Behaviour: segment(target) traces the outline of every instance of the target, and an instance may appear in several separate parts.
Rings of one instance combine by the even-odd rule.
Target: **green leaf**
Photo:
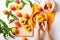
[[[8,21],[9,19],[10,14],[11,16],[11,11],[9,11],[7,17]]]
[[[12,36],[9,32],[9,36],[15,39],[14,36]]]
[[[10,15],[16,20],[20,20],[13,14]]]
[[[14,21],[14,19],[10,19],[9,22],[10,23]]]
[[[2,28],[0,23],[0,33],[2,33]]]
[[[30,0],[26,0],[30,3],[30,4],[32,8],[32,2]]]
[[[21,1],[22,5],[21,10],[25,5],[26,3],[22,0]]]
[[[6,0],[6,6],[8,9],[8,4],[14,1],[15,0]]]
[[[9,2],[13,2],[15,0],[9,0]]]
[[[6,0],[6,7],[8,7],[9,0]]]
[[[0,18],[0,34],[1,32],[6,40],[8,39],[5,37],[8,37],[8,35],[11,37],[9,34],[10,33],[11,29],[12,28],[9,28],[7,24],[2,20]],[[1,27],[1,25],[2,25],[2,26]]]
[[[0,18],[0,24],[2,24],[7,28],[8,28],[7,24],[2,20]]]
[[[6,2],[6,7],[8,7],[8,2]]]
[[[6,33],[5,33],[3,35],[6,39]]]
[[[7,16],[7,18],[9,21],[9,23],[12,22],[14,20],[20,20],[13,14],[12,13],[10,10]],[[9,18],[10,16],[13,17],[13,20],[11,18],[10,21]]]
[[[20,3],[24,4],[26,3],[22,0],[20,1],[22,2]]]

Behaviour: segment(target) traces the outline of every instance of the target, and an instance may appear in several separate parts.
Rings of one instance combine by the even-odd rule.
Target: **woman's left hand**
[[[36,26],[39,31],[40,29],[39,22],[37,20],[36,22]]]

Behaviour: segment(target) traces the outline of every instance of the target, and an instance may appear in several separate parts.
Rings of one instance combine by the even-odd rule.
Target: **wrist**
[[[40,32],[40,29],[37,29],[37,32]]]
[[[45,32],[50,32],[47,30],[45,30]]]
[[[40,28],[37,28],[37,30],[40,30]]]

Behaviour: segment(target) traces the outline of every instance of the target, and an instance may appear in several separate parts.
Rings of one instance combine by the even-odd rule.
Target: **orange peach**
[[[22,40],[29,40],[25,37],[23,37]]]
[[[15,25],[19,27],[20,27],[20,23],[19,22],[15,22]]]
[[[16,9],[14,5],[11,5],[10,8],[11,10],[15,11]]]
[[[16,12],[16,14],[18,17],[22,17],[22,14],[20,12]]]
[[[15,3],[19,4],[20,3],[19,0],[15,0]]]
[[[7,10],[3,10],[4,15],[5,14],[8,14],[8,11]]]
[[[29,15],[27,14],[23,14],[23,17],[28,18],[29,18]]]
[[[45,11],[47,8],[47,10],[51,10],[52,6],[52,4],[50,3],[46,3],[44,7]]]

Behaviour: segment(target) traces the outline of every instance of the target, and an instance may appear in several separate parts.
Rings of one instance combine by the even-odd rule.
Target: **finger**
[[[44,30],[45,30],[45,27],[43,23],[40,24],[42,25]]]
[[[39,23],[40,22],[36,21],[36,26],[39,27]]]
[[[44,28],[44,24],[42,23],[41,24]]]
[[[46,29],[47,27],[47,21],[44,21],[45,27]]]
[[[47,22],[47,20],[43,21],[46,22]]]
[[[36,25],[37,29],[40,29],[39,23],[40,22],[36,21]]]

